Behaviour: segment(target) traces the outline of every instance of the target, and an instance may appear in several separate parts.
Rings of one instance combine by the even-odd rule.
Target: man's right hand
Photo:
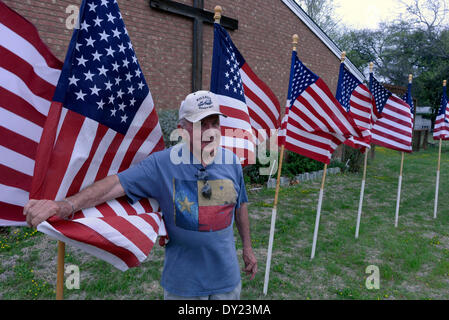
[[[42,222],[53,216],[57,216],[61,218],[65,218],[69,216],[72,211],[72,207],[68,202],[64,201],[42,200],[36,200],[32,199],[25,205],[23,213],[26,217],[27,224],[31,227],[35,227]]]
[[[125,191],[122,186],[117,175],[112,175],[98,181],[79,192],[62,201],[42,200],[35,200],[31,199],[26,205],[23,212],[26,216],[26,220],[29,226],[35,227],[42,222],[55,215],[63,219],[69,217],[74,209],[76,211],[85,208],[89,208],[105,202],[125,195]]]

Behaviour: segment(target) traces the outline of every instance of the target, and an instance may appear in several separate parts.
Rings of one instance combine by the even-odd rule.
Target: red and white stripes
[[[373,99],[371,94],[369,90],[365,85],[361,84],[353,91],[349,103],[350,107],[349,114],[355,123],[362,133],[362,137],[352,137],[344,143],[350,146],[358,148],[369,148],[371,140],[372,117],[373,103]]]
[[[0,225],[25,225],[25,218],[23,214],[23,206],[28,202],[35,163],[36,152],[47,116],[58,79],[61,72],[62,64],[49,50],[41,40],[36,29],[32,24],[0,2],[0,124],[0,134],[2,138],[0,142]]]
[[[290,150],[321,162],[329,164],[332,154],[338,145],[342,143],[351,136],[361,137],[361,134],[354,122],[343,109],[322,80],[319,79],[307,88],[294,102],[288,113],[286,129],[286,148]]]
[[[447,104],[445,110],[446,111],[442,114],[437,116],[435,122],[433,134],[433,138],[436,140],[442,139],[445,140],[449,139],[449,121],[449,104]]]
[[[397,96],[391,94],[391,96],[386,103],[382,111],[381,118],[376,121],[371,132],[372,132],[372,143],[392,149],[407,152],[412,152],[412,138],[413,120],[410,111],[410,106]]]
[[[279,128],[280,122],[280,104],[276,97],[269,87],[262,81],[257,76],[251,69],[246,62],[239,71],[243,82],[245,98],[247,105],[250,119],[250,123],[258,143],[263,141]]]

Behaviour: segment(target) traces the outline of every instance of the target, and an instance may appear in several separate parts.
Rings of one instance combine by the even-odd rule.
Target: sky
[[[333,2],[337,7],[335,11],[340,18],[342,23],[351,28],[360,29],[366,28],[371,29],[376,29],[381,21],[390,21],[398,17],[400,13],[405,11],[403,7],[400,4],[398,0],[334,0]]]

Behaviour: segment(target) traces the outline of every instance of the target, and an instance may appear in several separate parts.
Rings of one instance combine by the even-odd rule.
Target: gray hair
[[[183,128],[184,128],[191,122],[184,118],[178,120],[178,125],[182,127]]]

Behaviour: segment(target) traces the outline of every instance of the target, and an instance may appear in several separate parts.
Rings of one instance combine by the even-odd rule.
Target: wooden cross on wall
[[[203,23],[207,23],[214,24],[214,12],[211,12],[204,10],[204,0],[193,0],[193,6],[189,6],[184,4],[169,0],[150,0],[150,4],[151,8],[160,10],[176,14],[194,19],[193,30],[193,44],[192,75],[192,92],[194,92],[202,89],[203,42]],[[238,20],[222,16],[220,23],[223,27],[233,30],[238,29]]]

